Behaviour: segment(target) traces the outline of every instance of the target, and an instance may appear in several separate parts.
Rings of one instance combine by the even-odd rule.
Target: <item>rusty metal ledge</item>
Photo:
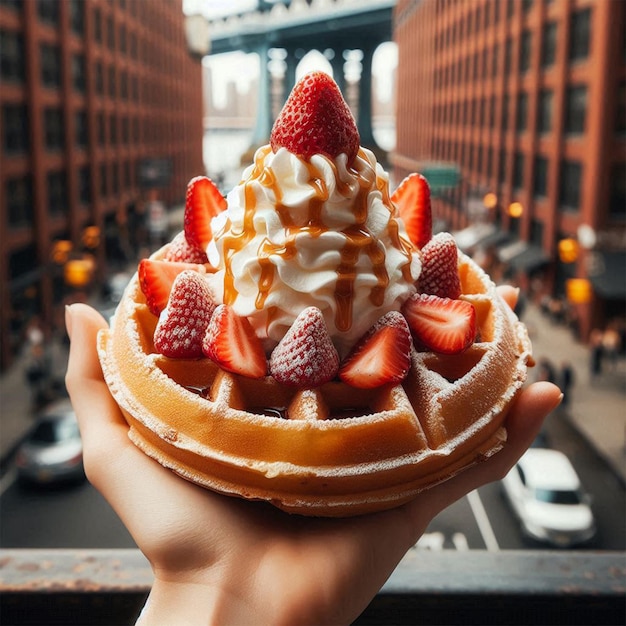
[[[437,552],[410,550],[381,591],[355,624],[547,624],[626,624],[626,554],[622,552],[505,551],[494,553],[483,551],[449,551]],[[149,564],[138,550],[0,550],[0,622],[4,625],[51,624],[132,624],[144,603],[153,579]]]

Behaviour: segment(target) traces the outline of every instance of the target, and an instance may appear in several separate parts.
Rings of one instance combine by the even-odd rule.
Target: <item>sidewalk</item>
[[[523,315],[523,321],[527,324],[533,343],[534,356],[537,361],[543,357],[547,358],[558,368],[563,361],[568,361],[575,370],[575,380],[568,405],[560,409],[583,436],[585,436],[611,467],[622,482],[626,483],[626,361],[621,359],[614,371],[607,371],[591,380],[589,373],[589,349],[575,341],[567,328],[551,323],[534,305],[528,305]],[[32,424],[31,396],[24,377],[24,363],[18,359],[13,367],[0,377],[0,465],[4,465],[7,458]],[[67,364],[67,347],[60,341],[56,341],[52,347],[54,377],[62,380]],[[530,381],[536,376],[536,369],[530,371]]]
[[[589,364],[590,356],[589,349],[575,340],[569,329],[563,325],[551,322],[536,306],[528,304],[521,318],[527,326],[533,345],[533,356],[537,362],[542,358],[548,359],[555,367],[557,372],[563,362],[568,362],[574,370],[574,383],[571,389],[569,402],[559,409],[579,432],[587,439],[597,452],[611,467],[622,482],[626,484],[626,360],[621,357],[613,369],[605,363],[603,372],[595,377],[591,377]],[[534,380],[537,368],[529,374],[530,380]]]

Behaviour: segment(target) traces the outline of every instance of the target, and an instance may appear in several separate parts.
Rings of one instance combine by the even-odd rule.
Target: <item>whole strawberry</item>
[[[194,246],[187,241],[185,234],[182,230],[174,238],[170,244],[164,258],[167,261],[180,262],[195,263],[199,264],[208,263],[208,259],[205,251],[200,248]]]
[[[331,340],[321,311],[315,307],[308,307],[301,312],[283,338],[272,352],[270,360],[270,373],[279,383],[300,388],[315,388],[333,379],[339,370],[339,356]]]
[[[163,311],[157,324],[154,335],[154,344],[157,351],[165,356],[173,358],[198,358],[202,356],[202,342],[210,320],[216,305],[211,291],[203,275],[192,270],[185,270],[178,275],[173,283],[167,306]]]
[[[354,118],[338,87],[331,77],[322,72],[310,72],[296,84],[274,124],[269,142],[274,152],[283,147],[305,160],[316,154],[323,154],[333,159],[344,152],[347,156],[349,165],[356,158],[360,145],[360,138]]]
[[[445,232],[441,232],[434,236],[422,249],[422,270],[417,284],[418,290],[422,293],[434,295],[444,298],[457,299],[461,294],[461,286],[458,268],[458,249],[452,234]]]

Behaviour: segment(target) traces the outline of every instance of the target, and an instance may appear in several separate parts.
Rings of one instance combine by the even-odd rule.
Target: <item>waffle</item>
[[[477,315],[477,340],[461,355],[447,356],[413,349],[411,370],[403,383],[360,391],[335,380],[313,390],[299,390],[281,385],[269,376],[256,380],[225,372],[209,359],[192,360],[170,359],[156,353],[151,339],[158,319],[149,312],[136,275],[131,281],[109,328],[100,332],[98,346],[105,379],[130,426],[129,437],[145,453],[184,478],[211,490],[244,498],[268,501],[287,512],[315,516],[350,516],[392,508],[412,499],[417,493],[443,481],[499,451],[507,439],[503,423],[509,406],[524,383],[532,351],[527,332],[498,294],[490,278],[469,258],[459,253],[459,270],[463,298],[474,305]],[[162,258],[165,248],[152,257]]]

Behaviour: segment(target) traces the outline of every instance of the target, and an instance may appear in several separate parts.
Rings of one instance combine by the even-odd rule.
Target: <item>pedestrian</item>
[[[559,385],[563,394],[563,399],[562,404],[564,405],[568,404],[572,387],[575,381],[575,374],[572,365],[567,361],[563,361],[561,365],[559,380]]]
[[[538,366],[536,378],[537,381],[545,381],[553,383],[556,383],[556,374],[555,369],[551,362],[547,358],[543,357],[538,361]]]
[[[590,352],[590,372],[592,379],[602,373],[603,349],[603,334],[601,330],[596,328],[591,331],[589,340]]]
[[[619,333],[616,328],[614,323],[610,323],[605,330],[602,336],[602,342],[603,352],[612,370],[616,367],[617,361],[619,354],[620,343],[621,339]]]

